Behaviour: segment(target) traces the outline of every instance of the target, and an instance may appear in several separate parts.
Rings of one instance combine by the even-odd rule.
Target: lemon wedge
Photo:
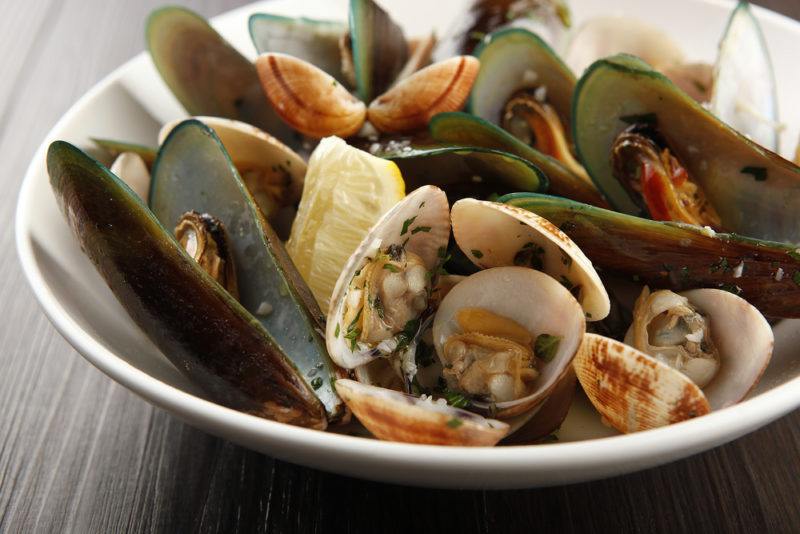
[[[405,184],[399,169],[395,163],[377,157],[349,145],[338,137],[323,138],[310,157],[304,183],[303,193],[287,245],[287,251],[310,288],[323,312],[327,313],[332,292],[343,267],[369,230],[379,218],[405,196]]]

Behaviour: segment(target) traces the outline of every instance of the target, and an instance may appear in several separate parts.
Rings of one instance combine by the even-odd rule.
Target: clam
[[[566,288],[550,277],[537,271],[520,267],[497,267],[476,273],[453,287],[442,301],[436,313],[433,325],[433,342],[443,367],[443,374],[449,390],[461,393],[468,397],[474,407],[486,410],[500,418],[509,418],[526,413],[540,405],[567,373],[585,329],[584,315],[579,305]]]
[[[731,293],[717,289],[696,289],[678,294],[668,290],[651,292],[646,287],[636,303],[632,324],[625,338],[626,343],[683,373],[702,389],[712,410],[723,408],[741,401],[757,383],[770,360],[774,342],[772,329],[763,316],[745,300]]]
[[[778,114],[776,81],[763,33],[747,1],[740,1],[732,14],[720,46],[718,57],[714,69],[713,89],[710,100],[710,110],[720,119],[756,143],[777,153],[780,127]]]
[[[429,66],[404,79],[373,101],[368,107],[368,119],[379,131],[389,133],[401,133],[419,130],[425,127],[433,116],[441,112],[454,111],[458,110],[464,105],[479,69],[479,61],[472,56],[457,56]]]
[[[449,406],[443,401],[435,401],[429,398],[423,399],[389,389],[381,388],[346,379],[336,380],[336,389],[353,413],[366,428],[379,439],[412,443],[461,446],[493,446],[505,436],[509,428],[505,422],[484,418],[471,412]]]
[[[577,388],[577,379],[574,369],[570,368],[568,372],[559,382],[539,408],[517,417],[518,421],[514,419],[508,421],[510,428],[507,436],[504,440],[504,444],[517,445],[530,444],[546,442],[560,427],[566,418],[572,404]]]
[[[481,147],[504,151],[529,161],[543,172],[549,183],[549,191],[555,194],[599,206],[607,206],[606,202],[595,186],[575,174],[554,158],[538,151],[499,127],[481,118],[466,113],[452,112],[439,114],[432,119],[429,125],[430,134],[436,142],[465,146]]]
[[[265,219],[244,184],[223,145],[212,129],[197,120],[186,120],[172,130],[162,145],[154,167],[150,196],[150,208],[163,226],[173,229],[186,212],[193,210],[213,216],[223,224],[229,237],[228,252],[235,260],[240,302],[253,323],[270,336],[300,378],[319,399],[332,422],[342,416],[343,405],[333,389],[332,381],[338,376],[338,370],[328,356],[321,332],[324,319],[309,290],[288,257],[281,242]]]
[[[425,185],[435,185],[445,190],[450,201],[468,196],[484,196],[497,195],[518,191],[539,191],[547,189],[547,179],[541,171],[528,161],[511,154],[497,150],[465,146],[439,146],[429,147],[391,141],[376,147],[375,155],[391,160],[398,165],[408,189],[412,190]]]
[[[621,342],[595,334],[585,334],[574,363],[575,371],[583,389],[604,420],[620,432],[627,433],[651,429],[676,423],[709,413],[711,409],[703,391],[683,374],[647,355]]]
[[[250,36],[258,54],[270,52],[290,55],[314,65],[341,82],[347,80],[342,71],[339,43],[340,39],[347,31],[347,24],[342,22],[310,19],[305,17],[293,18],[270,14],[258,13],[250,16],[248,23]]]
[[[302,193],[304,176],[307,168],[305,161],[291,149],[273,137],[257,128],[241,122],[217,117],[196,117],[194,118],[212,129],[221,141],[249,192],[264,215],[282,238],[288,237],[296,206]],[[159,134],[159,144],[162,144],[172,130],[183,121],[178,120],[163,126]]]
[[[57,140],[49,147],[47,161],[50,183],[64,215],[86,254],[134,321],[174,365],[202,388],[212,400],[231,408],[288,423],[323,429],[328,425],[325,407],[277,341],[257,320],[191,258],[139,198],[105,167],[69,143]]]
[[[123,153],[134,153],[141,157],[148,169],[152,166],[157,154],[157,148],[152,147],[141,144],[112,139],[98,138],[92,138],[92,141],[111,156],[112,158],[116,158]]]
[[[536,213],[558,227],[575,242],[596,267],[606,272],[620,274],[657,288],[668,288],[679,291],[695,288],[725,289],[742,297],[769,317],[800,317],[800,250],[795,246],[715,232],[711,229],[690,225],[655,221],[602,209],[561,198],[535,194],[511,194],[499,201]]]
[[[303,134],[313,138],[320,138],[331,135],[346,137],[353,135],[360,130],[366,117],[366,106],[347,91],[335,78],[309,63],[289,55],[276,53],[267,53],[257,57],[256,67],[264,92],[278,115],[290,126]]]
[[[587,320],[592,321],[602,320],[608,315],[610,307],[609,297],[591,262],[571,239],[549,221],[531,212],[509,205],[472,199],[461,199],[453,205],[451,213],[453,232],[458,245],[474,263],[483,269],[513,265],[533,268],[549,275],[566,287],[581,304]]]
[[[573,131],[578,153],[589,174],[616,210],[626,213],[712,226],[756,238],[793,243],[800,242],[800,226],[795,215],[800,207],[800,168],[790,162],[752,142],[722,122],[639,59],[628,56],[616,56],[595,63],[580,80],[574,99]]]
[[[383,216],[368,233],[347,262],[337,281],[331,298],[326,329],[326,343],[332,359],[343,368],[351,369],[364,365],[380,357],[387,358],[407,388],[416,372],[414,351],[423,313],[427,310],[434,277],[445,254],[450,231],[449,208],[444,192],[433,186],[424,186],[411,193]]]
[[[134,152],[121,152],[115,159],[111,166],[110,171],[118,177],[127,185],[142,199],[147,201],[150,184],[150,173],[146,162],[140,155]]]
[[[185,8],[170,6],[155,10],[149,16],[146,27],[146,42],[152,59],[163,80],[190,115],[216,116],[239,120],[256,126],[287,143],[296,142],[296,136],[280,119],[263,96],[256,71],[252,63],[229,44],[199,15]]]

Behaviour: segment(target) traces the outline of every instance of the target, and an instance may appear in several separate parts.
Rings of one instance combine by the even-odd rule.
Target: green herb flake
[[[470,401],[468,397],[457,391],[446,389],[444,392],[444,396],[448,404],[456,408],[465,408],[470,405]]]
[[[420,232],[424,232],[426,233],[431,231],[432,227],[430,226],[417,226],[411,230],[411,234],[413,235]]]
[[[425,206],[426,202],[424,201],[420,203],[419,207],[420,209]]]
[[[635,124],[646,124],[655,125],[658,121],[656,113],[645,113],[643,114],[636,114],[623,116],[619,117],[619,120],[625,123],[630,125]]]
[[[400,272],[400,268],[390,263],[386,263],[383,265],[383,269],[388,270],[393,273],[397,273]]]
[[[338,322],[336,325],[335,332],[334,334],[335,338],[338,338],[340,333],[340,325]]]
[[[718,261],[710,266],[709,271],[711,273],[715,273],[721,270],[723,273],[727,273],[732,270],[727,259],[728,258],[720,257]]]
[[[480,250],[474,249],[472,251],[471,249],[471,254],[476,258],[481,259],[484,255]]]
[[[561,336],[556,336],[548,334],[542,334],[536,337],[534,348],[534,352],[536,356],[546,362],[550,362],[554,357],[557,351],[562,338]]]
[[[790,251],[787,253],[792,259],[796,260],[800,260],[800,249],[795,249],[797,250]],[[777,262],[773,262],[776,263],[777,265]]]
[[[795,271],[795,272],[792,277],[792,278],[796,285],[800,286],[800,271]]]
[[[315,377],[310,383],[310,384],[314,390],[318,390],[322,385],[324,380],[320,377]]]
[[[459,427],[463,425],[463,421],[460,418],[454,417],[447,421],[447,426],[454,429]]]
[[[536,270],[543,270],[543,259],[544,249],[534,243],[530,242],[525,244],[519,252],[514,256],[513,261],[514,265],[519,266],[532,268]]]
[[[440,246],[437,252],[438,257],[441,258],[449,257],[447,253],[447,247],[445,246]]]
[[[400,234],[401,237],[407,233],[410,226],[414,222],[417,217],[415,216],[404,221],[402,227]]]
[[[761,182],[766,181],[768,172],[766,168],[757,166],[746,166],[741,169],[740,174],[748,174],[752,176],[755,180]]]

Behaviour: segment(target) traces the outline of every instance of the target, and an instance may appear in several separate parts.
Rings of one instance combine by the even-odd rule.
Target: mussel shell
[[[335,21],[319,20],[302,17],[294,18],[271,14],[257,13],[250,16],[248,23],[251,39],[259,55],[268,52],[286,53],[313,64],[335,78],[341,83],[347,82],[342,72],[342,65],[339,41],[348,30],[346,23]]]
[[[548,45],[539,36],[520,28],[510,28],[495,32],[487,36],[476,49],[474,53],[481,63],[481,67],[473,87],[467,106],[467,112],[499,125],[505,104],[518,89],[545,88],[546,101],[553,106],[568,130],[571,119],[571,101],[576,82],[575,76]]]
[[[429,128],[431,135],[435,141],[457,145],[483,147],[507,152],[529,161],[547,176],[549,183],[549,191],[555,194],[600,206],[608,205],[594,186],[572,172],[557,160],[534,149],[499,127],[478,117],[463,112],[452,112],[438,114],[430,121]]]
[[[537,262],[541,264],[540,270],[569,288],[580,287],[580,302],[588,321],[602,320],[608,315],[610,308],[609,297],[591,262],[572,240],[547,220],[529,211],[505,204],[469,199],[457,201],[452,207],[451,216],[454,236],[459,246],[471,261],[483,269],[487,268],[518,265],[530,267],[531,263],[519,262],[518,254],[526,252],[525,246],[533,253],[535,248],[541,252],[536,255]]]
[[[379,151],[375,154],[391,160],[398,164],[409,191],[425,185],[435,185],[445,190],[450,201],[469,196],[488,196],[520,191],[543,191],[547,189],[547,178],[540,170],[528,161],[512,154],[497,150],[476,147],[460,146],[442,146],[421,148],[410,147]]]
[[[566,288],[544,273],[523,267],[497,267],[479,272],[456,284],[442,301],[437,311],[433,325],[433,341],[440,360],[444,363],[443,344],[454,334],[461,330],[455,319],[457,312],[464,308],[480,308],[515,321],[529,331],[533,337],[543,334],[561,337],[557,350],[550,361],[538,367],[540,374],[534,383],[534,389],[523,398],[496,404],[496,417],[507,418],[523,414],[540,405],[550,394],[563,377],[569,372],[571,363],[585,331],[584,315],[579,305]]]
[[[223,222],[230,238],[230,246],[237,270],[236,274],[242,304],[263,326],[323,403],[331,421],[342,415],[343,405],[333,389],[332,381],[337,375],[337,369],[328,356],[321,334],[324,318],[309,291],[285,251],[282,244],[255,204],[218,137],[209,127],[196,120],[187,120],[175,127],[164,142],[154,167],[150,199],[150,207],[163,225],[172,227],[183,213],[192,210],[210,214]]]
[[[492,446],[505,436],[509,428],[507,424],[493,419],[487,419],[468,411],[428,401],[396,391],[377,387],[346,379],[336,381],[336,388],[356,417],[373,435],[383,440],[412,443],[459,446]]]
[[[189,114],[222,117],[243,121],[258,127],[288,144],[297,144],[298,136],[282,122],[264,97],[254,65],[221,37],[204,18],[185,8],[170,6],[156,10],[149,15],[146,27],[147,46],[153,61],[164,81]]]
[[[56,141],[49,148],[47,162],[51,185],[64,215],[86,254],[134,321],[176,367],[204,389],[211,399],[231,408],[284,422],[323,429],[327,425],[324,407],[270,334],[237,302],[187,255],[172,236],[131,190],[99,163],[65,141]]]
[[[409,56],[408,44],[402,30],[374,0],[351,0],[349,14],[350,34],[357,93],[361,100],[367,104],[390,87],[402,70]]]
[[[778,152],[779,132],[778,102],[776,81],[764,34],[752,12],[749,1],[739,1],[729,20],[724,36],[721,42],[715,68],[710,110],[720,119],[751,140],[774,152]]]
[[[800,242],[800,221],[796,215],[800,210],[800,168],[744,137],[715,117],[664,77],[637,58],[621,55],[595,62],[579,81],[574,100],[573,134],[579,156],[589,174],[617,211],[639,216],[641,210],[614,175],[611,164],[611,148],[618,134],[632,123],[647,123],[654,126],[695,183],[700,186],[720,217],[723,229],[756,238],[795,243]]]
[[[688,378],[680,372],[629,346],[615,340],[594,334],[586,334],[574,360],[574,367],[579,381],[590,400],[606,421],[621,432],[627,433],[651,429],[676,423],[709,413],[710,406],[702,391]]]
[[[598,208],[560,198],[534,194],[512,194],[498,200],[533,212],[547,219],[558,227],[576,243],[597,268],[626,275],[651,286],[679,291],[694,288],[723,288],[738,294],[769,317],[800,317],[800,249],[783,244],[746,238],[731,234],[715,233],[709,229],[684,224],[658,222]]]

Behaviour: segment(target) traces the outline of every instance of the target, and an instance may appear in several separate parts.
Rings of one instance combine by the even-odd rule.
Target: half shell
[[[549,275],[576,294],[588,321],[602,320],[608,315],[610,308],[609,297],[591,262],[572,240],[549,221],[524,209],[498,203],[464,198],[454,204],[451,213],[453,232],[458,245],[471,261],[482,268],[486,268],[515,265],[535,268]]]

